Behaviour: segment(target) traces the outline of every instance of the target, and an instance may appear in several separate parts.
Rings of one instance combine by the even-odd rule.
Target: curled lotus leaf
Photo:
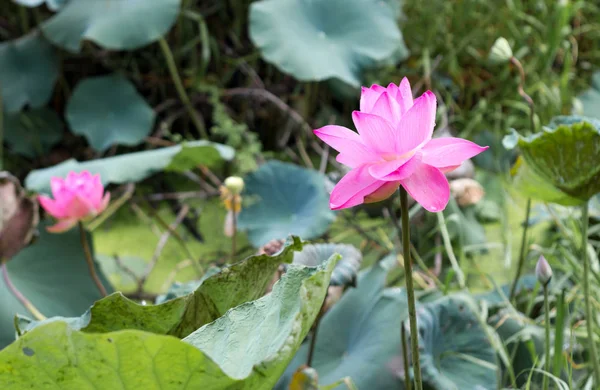
[[[527,165],[532,171],[542,179],[548,181],[551,185],[570,197],[585,202],[600,191],[600,165],[597,160],[600,155],[600,121],[592,118],[573,116],[561,116],[553,119],[551,123],[540,132],[524,137],[515,133],[505,139],[505,146],[518,146]]]
[[[328,260],[332,255],[337,254],[341,255],[341,259],[334,270],[331,279],[331,285],[340,286],[355,285],[358,271],[362,262],[362,253],[354,246],[347,244],[338,244],[326,243],[324,244],[313,244],[305,245],[302,251],[294,254],[293,264],[300,264],[308,266],[316,266]]]

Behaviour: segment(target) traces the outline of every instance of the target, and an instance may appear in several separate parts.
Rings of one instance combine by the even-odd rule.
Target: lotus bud
[[[535,273],[538,280],[545,287],[550,281],[552,277],[553,273],[551,268],[549,264],[543,255],[541,255],[536,265]]]
[[[242,178],[235,176],[231,176],[225,179],[224,183],[225,187],[233,194],[235,195],[239,195],[242,191],[244,187],[244,182]]]
[[[493,63],[498,64],[507,63],[513,55],[513,53],[509,43],[505,38],[499,37],[495,42],[492,47],[489,54],[489,60]]]

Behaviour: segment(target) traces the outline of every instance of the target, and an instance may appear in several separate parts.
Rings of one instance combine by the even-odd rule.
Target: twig
[[[160,193],[145,195],[139,197],[139,199],[143,199],[151,201],[176,200],[196,199],[206,199],[212,196],[218,195],[215,193],[210,194],[205,191],[188,191],[186,192]]]
[[[189,211],[190,210],[188,205],[184,204],[177,215],[175,220],[169,227],[162,235],[159,240],[154,252],[153,256],[151,260],[144,270],[141,276],[138,280],[138,291],[143,291],[143,287],[149,275],[155,266],[158,261],[158,259],[170,237],[172,233],[183,220]]]
[[[303,142],[300,136],[296,136],[296,143],[298,146],[299,153],[304,163],[308,168],[313,169],[314,169],[314,166],[307,152]]]
[[[527,201],[526,209],[526,213],[522,235],[521,244],[517,269],[517,272],[513,281],[512,284],[509,296],[509,300],[512,301],[515,296],[516,291],[519,280],[523,271],[526,256],[527,234],[529,223],[529,219],[531,207],[531,200],[530,197]]]
[[[33,315],[36,320],[41,321],[47,319],[14,285],[10,279],[6,265],[6,262],[1,262],[0,268],[1,266],[4,281],[7,287],[11,292],[16,299]]]
[[[96,285],[102,297],[107,297],[107,292],[105,288],[99,278],[96,272],[95,267],[94,260],[90,248],[85,229],[82,222],[78,222],[78,224],[80,235],[80,240],[88,267],[90,275],[92,279]]]
[[[161,37],[158,42],[166,61],[170,73],[177,92],[180,98],[187,110],[190,116],[192,121],[203,139],[209,139],[208,134],[199,113],[194,108],[186,92],[182,81],[177,69],[173,55],[167,42],[164,37]]]
[[[315,318],[314,328],[309,347],[308,355],[307,360],[307,366],[311,367],[313,359],[317,336],[319,325],[322,317],[324,313],[325,302],[327,301],[328,293],[326,293],[323,303],[319,312],[316,319]]]
[[[329,154],[330,149],[328,145],[326,145],[323,150],[323,153],[321,153],[321,160],[319,168],[319,172],[323,174],[325,174],[327,167],[327,165]]]
[[[138,277],[134,271],[122,262],[121,258],[116,253],[113,257],[118,268],[119,268],[129,275],[137,284],[139,278]]]
[[[197,166],[205,176],[218,188],[222,185],[222,181],[206,166],[202,165]]]
[[[453,269],[457,277],[458,282],[461,289],[465,289],[465,278],[464,274],[459,265],[454,253],[444,217],[443,212],[439,212],[435,214],[437,214],[438,222],[440,229],[444,246]]]

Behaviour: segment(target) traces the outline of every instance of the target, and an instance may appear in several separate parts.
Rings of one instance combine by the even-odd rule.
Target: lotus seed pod
[[[233,194],[237,194],[236,195],[241,193],[244,187],[244,182],[242,178],[235,176],[230,176],[225,180],[224,184],[227,189]]]
[[[537,279],[541,284],[545,286],[549,283],[551,279],[553,274],[552,269],[547,261],[543,255],[541,255],[537,263],[535,271]]]
[[[513,53],[509,43],[505,38],[499,37],[495,42],[492,47],[490,51],[489,57],[488,57],[491,62],[496,64],[500,64],[508,62],[513,55]]]

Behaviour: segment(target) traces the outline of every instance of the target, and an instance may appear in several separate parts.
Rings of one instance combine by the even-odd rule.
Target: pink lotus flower
[[[352,117],[358,133],[341,126],[329,125],[313,131],[318,137],[339,152],[337,161],[353,169],[336,184],[330,198],[330,207],[335,210],[383,200],[392,195],[400,185],[429,212],[439,212],[446,207],[450,194],[449,185],[444,173],[457,168],[464,161],[488,149],[463,139],[450,137],[432,139],[436,113],[436,96],[429,90],[413,101],[409,82],[405,77],[399,85],[391,84],[386,88],[375,84],[370,88],[363,87],[360,100],[360,111],[354,111]]]
[[[54,199],[48,197],[43,195],[37,196],[42,207],[52,216],[58,220],[56,224],[46,229],[51,232],[63,232],[68,230],[73,227],[76,223],[90,217],[95,216],[104,211],[108,204],[110,199],[110,193],[104,194],[104,188],[100,179],[100,175],[92,175],[87,170],[80,173],[70,172],[65,179],[54,177],[51,180],[51,188]]]

